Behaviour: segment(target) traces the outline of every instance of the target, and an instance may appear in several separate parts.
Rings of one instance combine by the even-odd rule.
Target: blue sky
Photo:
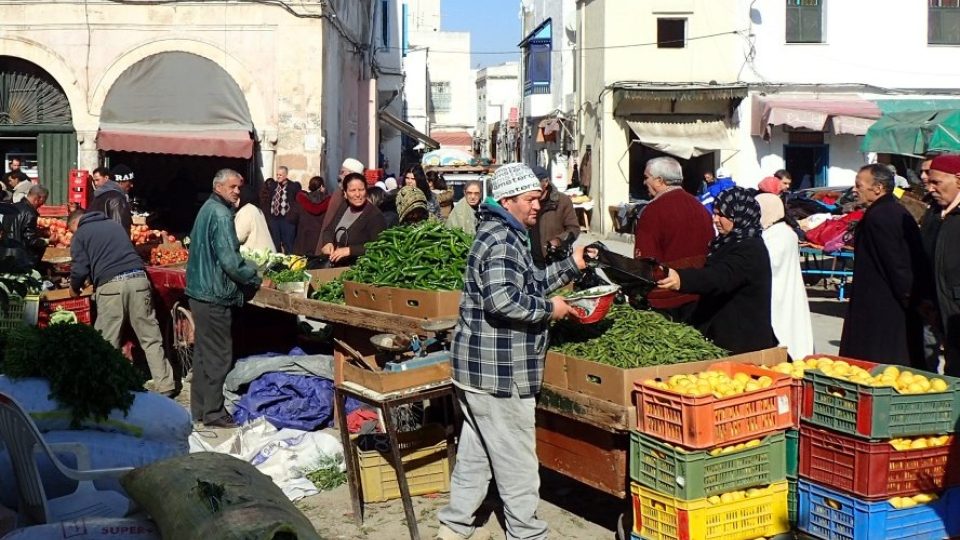
[[[516,54],[504,55],[472,54],[471,67],[482,67],[519,59],[519,50],[516,45],[521,41],[521,25],[519,17],[520,0],[443,0],[441,29],[445,31],[471,31],[471,51],[504,51],[517,50]]]

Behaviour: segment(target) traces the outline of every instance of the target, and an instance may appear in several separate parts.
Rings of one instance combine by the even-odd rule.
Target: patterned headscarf
[[[713,254],[724,245],[760,236],[762,232],[760,205],[750,191],[741,187],[734,187],[724,191],[717,196],[714,205],[714,212],[730,220],[734,223],[733,229],[729,234],[717,236],[710,244],[710,254]]]

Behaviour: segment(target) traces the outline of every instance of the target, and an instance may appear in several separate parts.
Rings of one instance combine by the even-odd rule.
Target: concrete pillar
[[[260,135],[261,172],[264,180],[265,179],[274,177],[275,171],[275,164],[276,150],[278,139],[278,134],[276,130],[261,130]]]
[[[97,130],[86,130],[82,131],[78,130],[77,137],[79,146],[78,151],[77,163],[78,169],[86,170],[91,172],[99,166],[99,155],[95,140],[96,139]]]

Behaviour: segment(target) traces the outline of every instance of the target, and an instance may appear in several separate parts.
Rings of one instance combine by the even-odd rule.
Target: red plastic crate
[[[40,303],[38,319],[38,327],[41,328],[48,326],[50,317],[57,309],[62,309],[74,312],[79,323],[88,325],[92,324],[92,308],[91,299],[88,295],[83,297],[71,298],[60,300],[45,300]]]
[[[794,429],[799,429],[800,425],[801,408],[803,401],[804,383],[803,379],[792,379],[791,384],[791,411],[793,426]]]
[[[960,462],[949,459],[954,437],[944,446],[911,450],[896,450],[886,441],[870,442],[805,425],[800,429],[800,476],[831,488],[855,495],[865,500],[881,500],[893,497],[941,491],[946,488],[960,485]]]
[[[732,377],[738,371],[754,377],[767,376],[773,380],[771,387],[726,398],[717,398],[713,396],[692,397],[635,383],[637,394],[638,430],[661,440],[693,449],[706,449],[729,443],[736,443],[758,438],[771,432],[784,430],[792,427],[791,386],[791,377],[752,365],[729,362],[719,362],[706,368],[712,371],[721,371]]]

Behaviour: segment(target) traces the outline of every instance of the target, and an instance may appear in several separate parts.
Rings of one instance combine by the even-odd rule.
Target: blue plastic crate
[[[799,505],[798,520],[798,529],[823,540],[926,540],[941,539],[960,535],[960,489],[956,488],[944,492],[938,501],[905,509],[895,509],[887,501],[867,502],[801,479],[798,484]]]

